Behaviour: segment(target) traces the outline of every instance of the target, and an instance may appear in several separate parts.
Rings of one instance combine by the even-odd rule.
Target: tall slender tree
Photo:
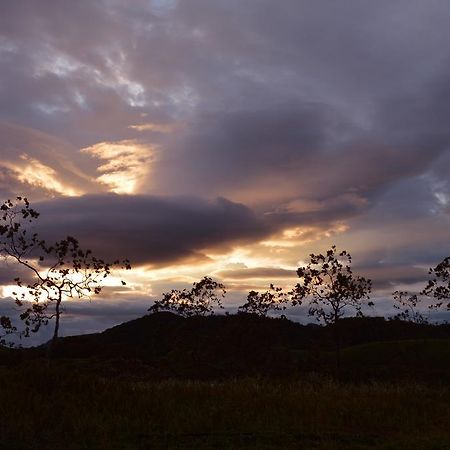
[[[110,275],[113,268],[118,267],[131,270],[130,262],[127,260],[110,263],[94,256],[91,251],[82,249],[78,241],[74,237],[68,236],[64,239],[51,244],[40,238],[36,232],[32,233],[32,223],[39,217],[39,213],[32,208],[26,198],[17,197],[16,201],[7,200],[0,208],[2,212],[0,224],[0,254],[14,261],[28,270],[29,277],[26,282],[19,277],[14,279],[18,289],[13,294],[17,305],[23,309],[20,318],[24,321],[25,327],[23,333],[26,337],[31,332],[37,332],[42,325],[47,325],[49,321],[54,320],[53,336],[51,341],[52,347],[58,338],[60,329],[60,321],[63,310],[64,301],[75,298],[91,300],[92,296],[100,294],[103,280]]]

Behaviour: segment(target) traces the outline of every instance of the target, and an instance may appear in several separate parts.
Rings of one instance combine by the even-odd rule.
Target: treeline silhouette
[[[345,250],[338,253],[335,245],[324,254],[309,254],[310,260],[306,266],[299,267],[296,272],[300,280],[289,291],[270,283],[269,289],[262,292],[252,290],[247,294],[246,302],[239,307],[239,311],[260,316],[285,316],[281,313],[289,307],[306,306],[308,315],[316,319],[320,323],[328,325],[337,324],[339,320],[354,313],[355,317],[363,317],[363,306],[373,307],[374,303],[370,298],[372,287],[372,280],[354,275],[351,266],[352,256]],[[388,317],[393,320],[402,320],[424,325],[428,320],[423,313],[423,309],[450,311],[450,256],[434,267],[429,269],[430,278],[423,289],[413,294],[406,291],[396,291],[392,293],[393,306],[398,312]],[[224,308],[222,300],[226,293],[226,286],[206,275],[198,282],[194,282],[191,289],[174,289],[166,293],[149,308],[150,312],[170,311],[185,317],[212,315],[216,311]]]
[[[282,312],[289,307],[294,308],[305,304],[309,316],[316,318],[319,323],[329,326],[333,333],[336,369],[340,369],[341,363],[342,331],[341,320],[353,312],[358,317],[363,317],[363,306],[371,307],[375,305],[370,299],[372,284],[371,280],[353,274],[351,267],[352,257],[346,250],[338,252],[335,245],[324,254],[311,254],[308,264],[297,269],[299,281],[294,287],[287,291],[272,284],[266,292],[250,291],[244,304],[239,307],[239,311],[263,317]],[[192,289],[172,290],[166,293],[149,308],[149,312],[170,311],[185,317],[201,316],[214,314],[214,310],[223,308],[221,300],[226,292],[224,285],[206,276],[200,281],[194,283]],[[432,277],[421,292],[412,295],[402,291],[393,292],[394,307],[399,311],[391,319],[423,324],[427,324],[427,320],[418,308],[424,297],[432,300],[427,307],[431,309],[450,308],[450,286],[450,258],[447,258],[437,266],[428,271]]]

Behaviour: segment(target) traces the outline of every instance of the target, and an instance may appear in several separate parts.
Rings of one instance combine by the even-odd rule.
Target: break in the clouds
[[[286,0],[275,2],[268,0],[151,0],[115,1],[24,0],[2,2],[0,20],[0,192],[3,198],[25,193],[42,208],[42,227],[55,235],[71,233],[105,253],[135,259],[139,267],[156,267],[149,290],[163,279],[163,286],[197,277],[205,270],[236,286],[255,287],[282,279],[313,251],[320,251],[334,243],[349,250],[363,273],[374,278],[380,290],[413,285],[426,275],[426,269],[450,253],[450,187],[448,181],[450,162],[450,90],[448,80],[450,72],[450,4],[440,0]]]

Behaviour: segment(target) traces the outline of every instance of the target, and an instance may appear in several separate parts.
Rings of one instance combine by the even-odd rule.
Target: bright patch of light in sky
[[[130,125],[128,128],[136,130],[142,132],[146,131],[162,133],[169,133],[174,131],[178,128],[178,124],[164,123],[154,123],[151,122],[147,123],[134,125]]]
[[[77,70],[81,68],[81,64],[77,62],[77,61],[62,54],[55,54],[54,50],[45,54],[45,57],[41,55],[36,63],[34,70],[35,72],[35,76],[40,77],[50,74],[56,75],[60,77],[65,77],[69,75]]]
[[[290,228],[284,230],[280,233],[270,239],[262,241],[261,245],[268,247],[295,248],[322,239],[328,238],[336,234],[344,233],[350,228],[347,224],[339,223],[334,226],[326,230],[322,230],[312,226],[306,226]]]
[[[66,113],[70,111],[71,110],[67,106],[51,104],[47,103],[39,102],[33,105],[35,108],[42,112],[46,114],[51,115],[59,113]]]
[[[59,178],[58,174],[54,169],[31,157],[26,154],[22,154],[20,158],[23,163],[15,164],[11,163],[5,164],[0,164],[9,169],[17,176],[18,181],[31,186],[44,189],[54,194],[59,194],[65,196],[78,196],[84,194],[81,190],[70,186],[57,178]]]
[[[131,194],[136,192],[139,182],[148,175],[150,168],[150,163],[152,159],[156,148],[145,145],[133,140],[125,140],[114,142],[101,142],[89,147],[82,149],[81,151],[105,162],[96,169],[101,174],[96,180],[107,187],[110,191],[119,194]]]

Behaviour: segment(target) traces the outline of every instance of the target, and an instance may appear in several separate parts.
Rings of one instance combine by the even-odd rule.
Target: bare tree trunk
[[[52,340],[53,343],[56,343],[59,334],[60,314],[61,294],[60,294],[56,304],[56,310],[55,312],[56,316],[55,323],[54,332]]]
[[[339,376],[340,375],[341,361],[341,339],[340,332],[339,319],[337,311],[335,311],[334,316],[334,327],[335,349],[335,355],[336,371],[336,375]]]
[[[60,307],[62,299],[61,293],[59,293],[59,296],[56,302],[55,315],[55,323],[54,332],[52,338],[49,342],[47,348],[47,359],[50,360],[56,346],[59,334],[60,316],[61,312]]]

